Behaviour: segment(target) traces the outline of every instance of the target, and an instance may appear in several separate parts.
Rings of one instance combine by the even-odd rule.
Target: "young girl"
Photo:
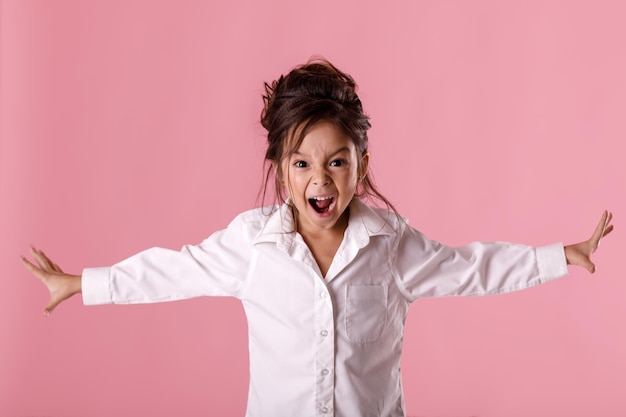
[[[324,60],[304,64],[266,87],[261,123],[268,131],[267,160],[271,162],[264,182],[275,177],[278,205],[239,214],[226,229],[215,233],[197,246],[184,246],[180,252],[157,248],[146,250],[111,267],[85,269],[80,276],[66,274],[41,251],[31,248],[36,265],[23,258],[24,265],[47,286],[51,296],[44,313],[48,315],[60,302],[80,292],[85,304],[162,302],[200,296],[232,296],[242,300],[249,327],[250,381],[247,416],[405,416],[400,370],[403,330],[410,303],[421,297],[495,294],[524,289],[567,274],[567,264],[580,265],[595,272],[590,258],[601,238],[612,231],[611,214],[605,212],[590,240],[564,247],[560,244],[535,248],[511,243],[475,243],[455,249],[430,240],[406,223],[373,184],[368,172],[368,117],[364,114],[353,79]],[[387,209],[365,205],[365,199],[378,199]]]

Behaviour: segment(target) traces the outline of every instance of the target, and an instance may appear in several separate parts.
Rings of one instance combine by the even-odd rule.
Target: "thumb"
[[[47,317],[49,317],[54,309],[56,308],[61,301],[60,299],[56,299],[52,297],[51,297],[48,303],[44,309],[44,310],[43,314]]]
[[[49,317],[54,309],[55,307],[54,305],[50,304],[48,304],[44,309],[43,314],[45,315],[43,316]]]
[[[587,260],[582,263],[581,266],[583,267],[591,273],[594,273],[596,269],[596,267],[594,263],[587,259]]]

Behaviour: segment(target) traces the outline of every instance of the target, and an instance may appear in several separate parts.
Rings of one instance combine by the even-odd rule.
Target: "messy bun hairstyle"
[[[352,77],[338,69],[326,60],[321,59],[309,62],[294,69],[288,74],[269,84],[265,82],[264,107],[261,114],[261,124],[267,131],[268,146],[265,157],[268,164],[263,187],[263,196],[265,196],[270,179],[274,173],[276,197],[283,204],[286,200],[283,185],[282,159],[289,157],[298,149],[304,138],[315,125],[321,121],[332,123],[352,139],[359,157],[368,151],[368,139],[367,132],[371,125],[356,91],[357,87]],[[362,164],[362,158],[356,158],[359,162],[358,171],[362,176],[356,192],[356,196],[379,200],[395,212],[393,205],[376,189],[369,172]]]

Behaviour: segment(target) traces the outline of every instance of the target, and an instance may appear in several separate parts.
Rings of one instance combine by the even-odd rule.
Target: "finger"
[[[607,212],[606,219],[604,222],[604,230],[611,225],[611,220],[613,220],[613,213],[609,212]],[[604,232],[603,233],[604,235]]]
[[[42,250],[37,249],[33,246],[31,244],[31,252],[33,256],[42,269],[47,270],[53,270],[53,263]]]
[[[41,255],[39,251],[32,245],[30,247],[30,252],[32,256],[38,265],[40,269],[44,270],[47,268],[47,264],[44,259]]]
[[[36,266],[25,258],[25,257],[21,256],[21,259],[25,267],[34,275],[41,280],[44,281],[44,273],[40,268]]]
[[[603,237],[607,235],[611,232],[612,232],[614,228],[613,225],[609,225],[605,230],[602,237]]]
[[[63,270],[47,256],[43,250],[35,248],[33,245],[30,245],[31,249],[31,253],[33,253],[33,256],[37,256],[38,263],[42,263],[54,272],[63,273]]]
[[[49,267],[54,271],[58,272],[62,272],[58,265],[53,262],[52,261],[44,252],[45,251],[39,250],[39,252],[41,255],[45,260]]]
[[[604,212],[590,240],[594,249],[597,247],[598,243],[604,232],[607,225],[607,219],[609,218],[609,214],[608,211],[604,211]]]
[[[41,255],[43,256],[50,268],[51,269],[55,272],[59,273],[63,273],[63,270],[46,255],[43,251],[44,250],[40,250]]]
[[[599,247],[601,238],[602,238],[607,235],[612,231],[613,231],[613,225],[611,224],[612,218],[612,214],[613,213],[609,212],[608,213],[603,230],[601,235],[599,239],[598,240],[597,247],[598,245]]]
[[[29,261],[23,256],[20,257],[25,267],[38,278],[43,282],[47,275],[46,273]],[[62,300],[54,300],[51,298],[48,303],[44,309],[43,313],[47,318],[61,301]]]
[[[39,253],[46,262],[49,268],[55,272],[58,272],[63,273],[63,270],[56,264],[45,254],[43,250],[38,250]]]
[[[64,273],[63,271],[56,263],[52,262],[52,267],[55,272],[60,273]]]

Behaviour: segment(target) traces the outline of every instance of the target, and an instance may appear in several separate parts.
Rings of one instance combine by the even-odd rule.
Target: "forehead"
[[[322,121],[311,126],[302,138],[304,126],[297,129],[291,137],[291,153],[335,152],[341,149],[349,151],[355,150],[355,144],[349,135],[342,129],[330,122]]]

